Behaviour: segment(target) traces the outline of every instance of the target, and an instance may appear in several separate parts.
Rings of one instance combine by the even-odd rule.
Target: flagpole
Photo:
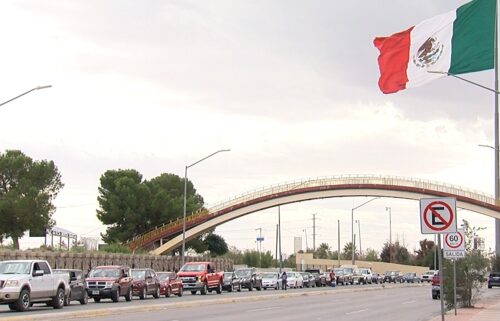
[[[500,193],[499,160],[500,156],[499,135],[499,88],[498,47],[498,9],[499,11],[498,0],[496,1],[495,20],[495,28],[494,51],[494,59],[495,81],[495,108],[494,123],[495,131],[494,129],[495,137],[494,149],[495,153],[495,195],[496,205],[500,205],[499,203]],[[495,245],[496,257],[500,256],[500,219],[496,218],[495,221]]]

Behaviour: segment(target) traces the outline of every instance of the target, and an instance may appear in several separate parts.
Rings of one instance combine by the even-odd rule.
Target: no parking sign
[[[457,231],[456,224],[456,198],[432,198],[428,199],[420,199],[420,210],[421,230],[422,234],[441,234],[454,233]]]

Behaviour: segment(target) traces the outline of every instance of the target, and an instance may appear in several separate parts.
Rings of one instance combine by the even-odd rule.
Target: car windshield
[[[353,268],[344,268],[344,272],[347,273],[353,273]]]
[[[132,277],[137,280],[144,280],[145,278],[146,271],[144,270],[132,270]]]
[[[233,278],[233,274],[232,272],[226,273],[228,272],[224,273],[224,279],[231,279]]]
[[[0,262],[0,274],[29,274],[30,270],[31,262],[10,262],[6,261],[4,262]]]
[[[251,276],[251,270],[238,270],[234,273],[239,277],[247,277]]]
[[[119,269],[93,269],[89,274],[89,276],[90,278],[95,277],[104,277],[115,278],[120,277],[120,273],[121,274]]]
[[[172,272],[173,273],[157,273],[159,280],[162,281],[166,280],[167,278],[171,279],[171,280],[176,278],[176,274]]]
[[[387,276],[392,274],[395,273],[391,271],[387,271],[383,274]]]
[[[270,279],[275,278],[277,278],[277,274],[275,273],[264,273],[263,275],[262,273],[262,278]]]
[[[185,265],[179,270],[183,272],[187,272],[196,271],[194,272],[204,271],[205,269],[205,265],[203,264],[187,264],[189,265]]]

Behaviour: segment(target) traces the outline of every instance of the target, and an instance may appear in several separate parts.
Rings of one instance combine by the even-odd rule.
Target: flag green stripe
[[[474,0],[462,6],[457,9],[457,16],[453,26],[452,46],[451,63],[449,71],[452,74],[460,74],[490,69],[494,68],[494,40],[496,0]]]

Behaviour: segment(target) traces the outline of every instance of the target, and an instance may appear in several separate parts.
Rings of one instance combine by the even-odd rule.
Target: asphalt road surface
[[[32,311],[25,313],[10,312],[6,306],[0,306],[0,321],[15,320],[59,320],[82,319],[96,321],[114,321],[118,318],[122,321],[134,320],[163,321],[186,321],[197,320],[210,321],[291,320],[311,320],[394,321],[427,320],[440,313],[439,300],[431,300],[431,285],[397,285],[350,286],[346,287],[302,289],[282,291],[271,290],[235,293],[224,293],[220,295],[212,293],[205,296],[186,294],[181,298],[177,297],[141,300],[135,299],[131,302],[125,302],[122,297],[119,303],[112,303],[108,300],[83,306],[73,301],[71,306],[60,310],[35,305]],[[491,290],[486,289],[483,296],[488,297],[494,295],[500,297],[500,289],[495,288]]]

